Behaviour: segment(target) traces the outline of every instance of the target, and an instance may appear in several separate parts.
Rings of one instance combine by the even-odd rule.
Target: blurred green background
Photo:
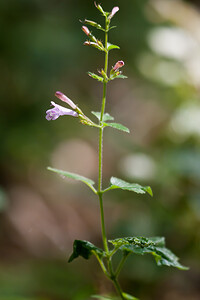
[[[80,106],[84,113],[94,120],[90,111],[100,111],[102,85],[87,76],[86,71],[97,72],[103,65],[103,54],[92,48],[83,46],[85,39],[79,19],[88,18],[102,23],[103,19],[91,0],[0,0],[0,74],[1,88],[0,133],[1,139],[0,156],[1,178],[0,189],[0,300],[89,300],[91,294],[113,292],[110,283],[105,280],[94,258],[88,262],[81,259],[67,265],[67,258],[71,252],[74,239],[86,239],[101,247],[101,236],[98,203],[85,185],[64,180],[45,170],[48,165],[84,175],[97,181],[97,165],[98,133],[96,129],[83,126],[75,118],[63,117],[49,123],[45,118],[45,111],[49,109],[51,100],[58,102],[53,95],[59,89]],[[116,5],[121,8],[112,21],[118,28],[110,32],[110,42],[120,45],[121,49],[110,52],[110,68],[118,59],[126,61],[122,72],[130,78],[123,80],[115,80],[109,84],[107,110],[118,121],[131,129],[130,135],[107,128],[105,134],[104,157],[104,183],[106,187],[112,175],[130,181],[152,186],[154,197],[140,196],[127,192],[111,191],[105,197],[106,225],[109,238],[124,236],[165,236],[169,248],[181,258],[181,263],[191,267],[187,272],[165,267],[158,268],[151,257],[130,257],[121,274],[121,284],[125,290],[143,300],[200,300],[200,104],[199,100],[200,78],[200,9],[198,1],[164,0],[102,0],[101,4],[108,12]],[[103,38],[100,32],[93,29],[93,33]]]

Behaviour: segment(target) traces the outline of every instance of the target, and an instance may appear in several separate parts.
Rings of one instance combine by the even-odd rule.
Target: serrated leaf
[[[115,49],[120,49],[120,47],[116,45],[109,43],[107,44],[108,48],[107,47],[108,51]]]
[[[75,259],[80,256],[88,260],[93,253],[94,252],[100,257],[102,257],[104,255],[104,251],[101,249],[97,247],[91,243],[87,241],[83,240],[75,240],[73,246],[73,252],[70,257],[68,261],[68,262],[72,262]]]
[[[163,237],[148,237],[150,238],[142,237],[126,237],[122,238],[118,238],[113,240],[109,240],[109,242],[113,244],[116,248],[117,247],[125,245],[134,245],[142,247],[142,248],[154,245],[155,246],[159,245],[160,246],[162,245],[164,248],[165,244],[165,238]]]
[[[88,75],[94,79],[99,80],[97,81],[103,82],[103,77],[99,76],[94,73],[90,72],[88,72]]]
[[[130,130],[128,128],[121,124],[117,123],[105,123],[103,124],[107,127],[111,127],[115,129],[120,130],[125,132],[130,133]]]
[[[92,186],[96,183],[94,181],[83,176],[73,173],[57,169],[49,167],[47,169],[60,175],[62,176],[60,177],[65,177],[73,179],[80,181],[84,183],[92,189],[94,193],[97,193],[96,189]]]
[[[114,119],[109,113],[108,113],[104,113],[103,117],[103,121],[115,120]],[[96,116],[99,121],[100,121],[101,113],[100,112],[96,112],[92,111],[91,113]]]
[[[144,238],[146,237],[127,237],[125,238],[121,238],[113,240],[109,240],[109,242],[113,244],[115,248],[118,248],[123,251],[141,255],[148,254],[149,254],[153,255],[155,259],[158,266],[162,266],[162,265],[175,267],[182,270],[187,270],[188,268],[184,266],[183,266],[178,262],[179,258],[173,253],[168,249],[165,246],[165,242],[164,238],[158,237]]]
[[[115,177],[111,177],[110,182],[110,186],[105,190],[103,191],[113,190],[111,189],[116,189],[121,188],[119,189],[131,191],[142,194],[149,193],[152,197],[153,195],[152,191],[150,187],[151,186],[142,186],[136,183],[130,183]]]

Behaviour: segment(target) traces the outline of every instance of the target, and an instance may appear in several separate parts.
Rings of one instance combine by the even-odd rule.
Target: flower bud
[[[89,31],[88,27],[84,26],[82,26],[82,29],[84,33],[88,36],[90,35],[90,31]]]
[[[89,25],[98,28],[96,29],[101,29],[102,30],[103,29],[101,25],[93,21],[85,19],[83,22],[81,21],[83,23],[86,25]]]
[[[94,3],[95,5],[98,10],[105,16],[106,16],[106,14],[104,10],[103,9],[99,3],[98,5],[95,1]]]
[[[108,18],[110,21],[112,17],[119,11],[119,7],[114,7],[111,12]]]
[[[77,107],[73,102],[71,99],[70,99],[65,95],[61,92],[59,91],[58,90],[55,94],[56,97],[65,102],[74,109],[78,108]]]
[[[84,44],[84,45],[89,46],[95,47],[96,48],[101,51],[104,51],[103,45],[101,46],[97,43],[89,41],[85,41]]]
[[[117,71],[118,69],[124,66],[124,61],[120,60],[122,61],[118,61],[113,68],[113,71]]]
[[[90,31],[86,26],[82,26],[82,29],[85,34],[94,42],[98,42],[97,41],[96,37],[92,35]]]

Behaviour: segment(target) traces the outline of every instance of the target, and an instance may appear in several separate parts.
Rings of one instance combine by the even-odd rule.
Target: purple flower
[[[79,114],[74,111],[66,108],[57,104],[52,101],[51,100],[51,105],[52,105],[55,107],[46,111],[46,118],[48,121],[52,120],[56,120],[59,116],[68,115],[72,115],[70,116],[77,117],[78,115]]]
[[[108,18],[110,21],[112,17],[119,11],[119,7],[114,7],[111,12]]]
[[[65,102],[74,109],[78,108],[77,107],[73,102],[71,99],[70,99],[65,95],[61,92],[59,91],[58,90],[55,94],[56,97]]]
[[[120,60],[122,61],[118,61],[113,68],[114,71],[116,71],[120,68],[124,66],[124,61]]]

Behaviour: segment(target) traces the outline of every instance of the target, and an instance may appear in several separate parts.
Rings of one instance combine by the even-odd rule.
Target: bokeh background
[[[97,166],[98,130],[79,124],[78,120],[70,117],[62,117],[55,121],[48,122],[45,118],[45,112],[50,106],[50,101],[55,99],[54,94],[57,89],[68,95],[89,117],[94,119],[90,111],[100,111],[102,86],[87,75],[87,71],[95,72],[103,66],[103,54],[92,48],[83,46],[85,39],[79,19],[89,18],[102,23],[103,19],[95,8],[92,0],[0,0],[0,80],[1,84],[0,135],[0,168],[0,300],[89,300],[91,294],[113,292],[110,283],[104,280],[102,273],[94,258],[87,262],[81,258],[70,264],[66,264],[74,239],[86,239],[101,247],[101,234],[98,202],[84,184],[65,180],[45,170],[48,165],[70,171],[97,180]],[[115,80],[109,84],[107,110],[118,121],[131,129],[130,135],[107,128],[105,133],[104,158],[104,185],[107,186],[111,175],[130,181],[152,186],[154,197],[113,190],[105,195],[106,225],[109,238],[124,236],[165,236],[169,248],[181,258],[181,263],[191,267],[187,272],[165,267],[157,267],[152,257],[130,257],[121,273],[121,284],[125,290],[143,300],[200,300],[200,104],[199,99],[200,77],[200,10],[199,1],[168,0],[102,0],[101,5],[108,11],[118,4],[120,11],[113,19],[113,25],[117,25],[117,29],[111,31],[110,42],[120,45],[121,49],[110,52],[110,68],[119,58],[125,61],[124,73],[129,78],[125,80]],[[93,33],[103,38],[94,28]]]

